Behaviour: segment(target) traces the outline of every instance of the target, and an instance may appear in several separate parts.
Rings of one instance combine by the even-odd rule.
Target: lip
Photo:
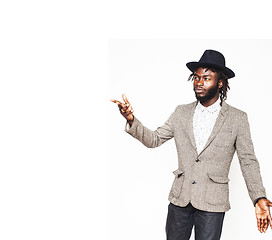
[[[195,91],[197,93],[203,93],[204,91],[204,89],[200,88],[196,88]]]

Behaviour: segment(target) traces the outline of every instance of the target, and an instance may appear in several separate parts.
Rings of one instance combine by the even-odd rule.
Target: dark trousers
[[[221,235],[224,217],[225,213],[211,212],[202,211],[195,208],[190,204],[185,207],[174,206],[171,202],[168,207],[168,213],[166,226],[166,230],[167,240],[189,240],[190,238],[193,226],[195,226],[195,240],[219,240]]]

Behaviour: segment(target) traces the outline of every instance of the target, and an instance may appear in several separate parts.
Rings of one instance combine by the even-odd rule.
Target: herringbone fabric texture
[[[261,178],[259,164],[255,156],[247,117],[246,113],[231,106],[224,102],[221,109],[212,132],[203,150],[198,154],[196,148],[193,131],[193,116],[196,105],[196,101],[192,103],[178,106],[164,125],[152,131],[142,125],[142,123],[135,117],[132,127],[125,130],[149,148],[154,148],[159,146],[171,138],[175,139],[178,156],[178,169],[174,171],[175,177],[169,196],[169,201],[178,206],[184,207],[190,202],[196,208],[200,210],[216,212],[225,212],[230,209],[229,196],[229,180],[228,176],[231,163],[233,156],[236,150],[238,156],[243,176],[245,180],[249,195],[252,201],[260,197],[266,197],[265,190]]]

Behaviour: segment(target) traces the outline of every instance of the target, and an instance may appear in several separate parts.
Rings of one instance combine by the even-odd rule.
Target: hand
[[[124,93],[122,96],[122,97],[125,103],[123,103],[117,100],[110,100],[113,102],[117,104],[119,108],[120,112],[126,119],[130,125],[131,126],[133,122],[134,117],[133,114],[134,111],[131,105],[127,99],[127,98]]]
[[[267,229],[270,224],[271,229],[272,227],[272,222],[270,212],[269,206],[270,208],[272,205],[272,204],[269,200],[265,199],[261,199],[256,203],[255,208],[255,214],[256,214],[258,230],[262,233],[266,232]]]

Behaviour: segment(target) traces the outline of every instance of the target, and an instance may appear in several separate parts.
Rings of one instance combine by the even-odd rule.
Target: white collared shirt
[[[212,131],[219,113],[221,108],[220,103],[220,99],[218,99],[215,103],[208,107],[204,107],[199,101],[195,109],[193,120],[193,126],[194,136],[198,154],[202,151]]]

